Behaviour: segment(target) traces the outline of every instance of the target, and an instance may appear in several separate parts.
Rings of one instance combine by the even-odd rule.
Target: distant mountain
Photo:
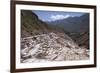
[[[89,14],[85,14],[79,17],[70,17],[65,19],[53,21],[51,22],[46,22],[51,25],[55,25],[62,28],[66,31],[73,32],[78,32],[89,31]]]
[[[46,23],[40,20],[39,19],[37,15],[30,10],[21,10],[21,37],[27,37],[32,35],[41,33],[46,32],[48,32],[50,28]]]

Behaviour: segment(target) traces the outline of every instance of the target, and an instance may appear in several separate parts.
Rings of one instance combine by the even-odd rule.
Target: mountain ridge
[[[85,31],[89,31],[88,27],[89,29],[89,14],[83,14],[82,16],[78,17],[70,17],[63,19],[49,22],[45,22],[48,23],[50,25],[54,25],[58,26],[62,28],[66,31],[70,32],[81,32],[87,30]],[[79,30],[80,30],[81,31],[79,31]]]
[[[28,37],[32,35],[41,33],[42,32],[48,32],[50,28],[49,27],[46,23],[40,20],[39,19],[37,15],[30,10],[21,10],[21,37]]]

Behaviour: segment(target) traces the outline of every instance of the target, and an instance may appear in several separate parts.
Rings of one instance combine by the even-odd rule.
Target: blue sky
[[[63,19],[70,17],[74,17],[77,16],[78,17],[84,14],[85,13],[80,12],[82,13],[78,12],[68,12],[54,11],[43,11],[37,10],[33,10],[34,13],[38,15],[39,19],[43,20],[44,21],[53,21]]]

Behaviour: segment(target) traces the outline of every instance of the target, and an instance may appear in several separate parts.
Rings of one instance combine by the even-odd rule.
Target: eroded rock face
[[[62,33],[58,33],[50,32],[49,33],[41,34],[29,37],[23,38],[21,40],[21,61],[22,63],[31,62],[44,62],[48,61],[46,62],[51,61],[60,61],[75,60],[85,60],[89,59],[89,50],[87,50],[87,49],[83,47],[79,47],[70,37]]]

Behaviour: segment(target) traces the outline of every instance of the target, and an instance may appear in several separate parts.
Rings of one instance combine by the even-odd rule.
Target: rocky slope
[[[72,33],[71,35],[71,32],[69,36],[80,46],[82,46],[88,49],[90,49],[89,46],[89,33],[87,32],[84,32],[80,33]]]
[[[22,63],[31,62],[39,62],[54,61],[60,61],[75,60],[85,60],[89,59],[89,50],[85,49],[87,48],[80,47],[75,43],[74,42],[72,39],[65,34],[63,33],[57,33],[51,32],[47,34],[41,34],[30,37],[22,38],[21,41],[22,39],[21,44],[21,61]]]
[[[70,36],[61,29],[55,26],[51,26],[47,25],[48,24],[44,22],[40,20],[39,20],[38,16],[36,14],[29,10],[21,10],[21,53],[20,51],[21,55],[21,63],[25,63],[30,62],[30,63],[35,62],[42,62],[55,61],[59,61],[76,60],[85,60],[89,59],[89,49],[87,49],[87,47],[78,46],[80,45],[77,42],[81,43],[80,42],[82,41],[81,38],[76,40],[79,40],[76,42],[73,42],[76,41],[71,39],[73,38],[77,38],[75,37],[68,37]]]
[[[37,34],[45,32],[45,33],[49,31],[50,29],[50,27],[44,22],[40,20],[39,19],[37,15],[30,10],[21,10],[21,37],[24,38],[22,37],[27,37]]]

